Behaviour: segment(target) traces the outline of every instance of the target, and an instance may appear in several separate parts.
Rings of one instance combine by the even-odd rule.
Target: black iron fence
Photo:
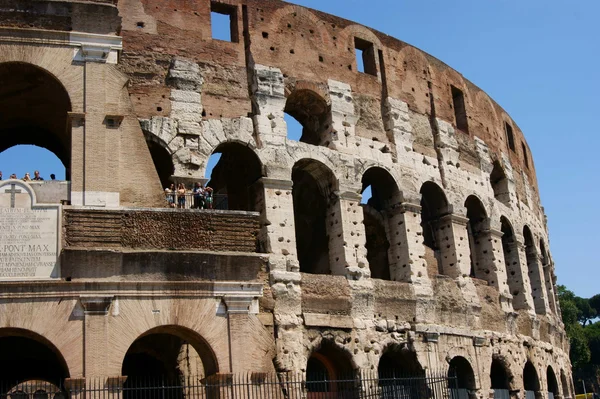
[[[326,378],[316,379],[312,376],[307,379],[304,374],[286,373],[269,374],[265,373],[251,373],[242,375],[226,374],[219,374],[208,377],[182,377],[172,380],[161,378],[125,378],[66,379],[52,382],[40,380],[32,380],[16,383],[0,382],[0,399],[366,399],[370,398],[387,399],[451,399],[453,396],[449,388],[450,379],[443,373],[428,373],[423,375],[399,377],[395,376],[383,377],[374,372],[361,372],[349,378],[328,379]]]

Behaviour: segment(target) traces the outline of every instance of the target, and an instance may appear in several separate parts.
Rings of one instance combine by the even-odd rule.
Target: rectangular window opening
[[[468,133],[468,126],[466,110],[463,92],[459,89],[451,85],[451,90],[453,101],[453,105],[456,123],[457,128],[463,132]]]
[[[237,13],[237,7],[215,2],[211,2],[211,30],[213,39],[231,42],[239,42],[238,34]]]
[[[505,129],[508,145],[511,151],[515,152],[516,151],[515,147],[513,130],[511,125],[509,123],[505,122]]]
[[[527,149],[525,144],[522,141],[522,147],[524,163],[527,168],[529,168],[529,161]]]
[[[357,68],[359,72],[377,76],[377,71],[375,49],[372,43],[365,40],[359,38],[355,38],[355,52],[356,56]]]

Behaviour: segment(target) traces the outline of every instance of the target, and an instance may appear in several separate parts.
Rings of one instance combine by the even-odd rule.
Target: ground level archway
[[[333,343],[327,340],[323,340],[318,348],[313,351],[307,361],[306,374],[307,399],[334,398],[337,392],[349,391],[351,387],[346,387],[344,381],[352,381],[355,377],[355,373],[350,356],[348,353],[339,348]]]
[[[68,367],[64,358],[58,349],[48,340],[40,335],[24,329],[6,328],[0,330],[0,382],[2,386],[31,381],[41,381],[48,382],[57,386],[62,386],[65,379],[70,376]]]

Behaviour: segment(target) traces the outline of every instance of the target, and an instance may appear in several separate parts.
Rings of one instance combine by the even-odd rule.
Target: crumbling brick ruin
[[[142,371],[209,375],[230,373],[322,370],[332,377],[354,370],[420,372],[425,369],[453,370],[472,397],[489,398],[494,391],[507,390],[512,397],[525,398],[525,391],[535,391],[537,396],[574,397],[567,338],[561,320],[546,221],[540,200],[532,154],[518,125],[487,94],[439,60],[406,43],[350,21],[277,0],[0,0],[0,91],[2,150],[17,144],[35,144],[52,150],[67,166],[69,205],[60,206],[59,267],[44,279],[3,274],[0,307],[0,358],[18,378],[30,366],[13,358],[36,359],[37,376],[53,381],[94,376],[119,377]],[[171,182],[206,182],[207,159],[214,153],[222,154],[211,180],[216,192],[228,193],[229,211],[168,210],[162,189]],[[228,17],[230,40],[212,39],[211,23],[216,13]],[[27,192],[43,204],[43,190],[13,183],[11,208]],[[302,124],[301,141],[289,139],[285,114]],[[362,193],[369,187],[373,196],[361,204]],[[25,343],[25,354],[11,350]]]

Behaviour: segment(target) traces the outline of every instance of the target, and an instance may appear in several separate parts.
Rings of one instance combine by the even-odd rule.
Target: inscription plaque
[[[56,204],[37,204],[34,191],[27,183],[19,180],[0,181],[0,280],[46,279],[59,277],[60,269],[58,257],[60,251],[59,240],[61,206]]]

